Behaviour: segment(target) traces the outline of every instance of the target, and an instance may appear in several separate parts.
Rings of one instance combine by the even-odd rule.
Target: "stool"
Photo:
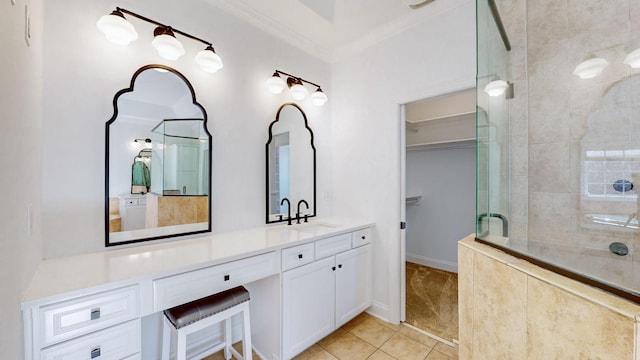
[[[186,340],[188,335],[210,326],[217,324],[224,321],[224,341],[206,352],[198,354],[195,358],[200,359],[223,349],[225,358],[229,360],[232,354],[239,360],[252,360],[252,353],[250,327],[249,306],[250,294],[242,285],[192,302],[169,309],[164,311],[163,341],[162,350],[162,360],[168,360],[170,355],[171,331],[177,331],[176,360],[186,360]],[[244,357],[232,347],[232,331],[231,320],[232,316],[242,312],[243,324],[243,335],[242,340]]]

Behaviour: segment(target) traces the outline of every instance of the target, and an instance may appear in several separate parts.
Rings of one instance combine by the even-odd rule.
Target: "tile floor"
[[[358,316],[293,359],[295,360],[394,360],[445,360],[458,359],[458,348],[445,344],[403,325],[396,325],[385,322],[366,313]],[[206,358],[206,360],[225,360],[221,352]],[[241,342],[233,345],[240,351]],[[254,352],[254,359],[258,359]]]

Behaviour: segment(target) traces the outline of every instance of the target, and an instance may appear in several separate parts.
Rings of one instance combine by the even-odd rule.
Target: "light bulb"
[[[180,41],[175,38],[175,36],[170,28],[157,27],[154,32],[155,37],[152,42],[152,46],[157,50],[159,56],[168,60],[174,61],[185,54],[185,50]]]
[[[609,65],[608,61],[602,58],[593,58],[582,62],[574,69],[573,74],[583,79],[588,79],[593,78],[601,74],[605,68]]]
[[[286,85],[284,80],[281,78],[277,72],[275,72],[272,77],[271,77],[266,81],[266,85],[268,89],[271,93],[278,94],[282,93]]]
[[[296,84],[292,86],[291,87],[289,91],[290,94],[294,99],[299,101],[304,99],[308,94],[308,90],[301,84]]]
[[[503,80],[494,80],[486,85],[484,89],[484,90],[489,96],[494,97],[499,96],[505,93],[506,90],[509,86],[508,82],[507,82]]]
[[[323,106],[328,100],[328,98],[321,89],[322,88],[318,88],[311,96],[310,98],[312,102],[315,106]]]
[[[623,61],[623,63],[628,65],[632,68],[640,68],[640,48],[634,50],[627,55]]]
[[[196,56],[195,60],[205,72],[212,73],[216,72],[224,66],[221,59],[215,52],[214,48],[212,46],[208,46],[204,50],[200,51]]]
[[[102,16],[97,22],[96,25],[98,28],[110,42],[120,45],[127,45],[139,37],[132,24],[125,19],[123,14],[119,11],[115,9],[111,14]]]

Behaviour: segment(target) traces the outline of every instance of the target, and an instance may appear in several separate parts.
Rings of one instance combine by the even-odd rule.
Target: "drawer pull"
[[[361,240],[365,240],[366,238],[366,236],[364,235],[360,237],[363,239]]]
[[[97,347],[91,350],[90,358],[92,359],[100,357],[101,353],[101,351],[100,347]]]
[[[95,308],[91,310],[90,316],[91,320],[96,320],[100,318],[101,314],[100,308]]]
[[[224,275],[224,281],[229,281],[230,279],[230,275],[226,274],[228,275]]]
[[[303,259],[303,254],[298,254],[298,258],[301,259]]]

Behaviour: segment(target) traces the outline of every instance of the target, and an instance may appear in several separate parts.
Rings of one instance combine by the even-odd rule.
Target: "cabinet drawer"
[[[371,228],[365,228],[367,229],[363,229],[353,232],[352,235],[352,247],[355,248],[372,242],[372,232]]]
[[[275,251],[265,254],[251,257],[172,276],[155,280],[153,282],[154,311],[160,311],[214,294],[221,291],[278,273],[280,268],[279,254]]]
[[[136,285],[115,290],[81,297],[44,306],[39,309],[39,318],[42,342],[43,347],[97,330],[131,320],[139,316],[139,291]]]
[[[314,260],[314,243],[305,244],[285,249],[282,250],[282,270],[284,271],[309,263]]]
[[[89,359],[112,360],[120,360],[136,354],[140,352],[140,342],[141,337],[140,328],[140,320],[137,319],[129,322],[92,333],[42,350],[41,355],[41,359],[46,360],[85,360]]]
[[[351,249],[351,232],[346,234],[339,235],[316,241],[315,244],[315,258],[319,259],[323,258]]]

